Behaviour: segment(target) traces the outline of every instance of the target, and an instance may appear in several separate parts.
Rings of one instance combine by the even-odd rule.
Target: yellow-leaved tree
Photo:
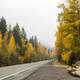
[[[8,49],[9,53],[15,53],[16,51],[16,45],[15,40],[13,34],[11,34],[10,43],[9,41]]]
[[[32,43],[28,43],[26,47],[27,47],[27,54],[26,54],[28,57],[29,59],[33,51],[33,48]]]
[[[28,62],[31,60],[31,57],[34,51],[34,49],[32,45],[32,43],[28,42],[26,46],[26,50],[24,55],[20,55],[19,58],[21,62],[21,63]]]
[[[25,59],[26,61],[30,61],[32,55],[34,51],[34,49],[32,45],[33,44],[29,42],[29,44],[28,42],[26,47],[27,49],[25,53]]]
[[[0,31],[0,49],[2,46],[2,33]]]
[[[8,32],[6,32],[4,36],[3,43],[4,41],[4,46],[7,50],[8,49],[8,45],[9,41],[8,36]]]

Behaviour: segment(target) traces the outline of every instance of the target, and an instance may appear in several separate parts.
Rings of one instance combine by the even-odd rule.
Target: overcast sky
[[[33,35],[37,35],[37,36],[39,40],[40,41],[45,45],[52,47],[54,46],[55,40],[55,34],[57,30],[56,24],[57,20],[58,9],[57,8],[58,3],[62,1],[63,0],[0,0],[0,17],[3,17],[1,16],[5,17],[5,20],[6,18],[8,24],[15,25],[16,22],[18,22],[22,27],[23,25],[27,33],[28,38],[29,37]]]

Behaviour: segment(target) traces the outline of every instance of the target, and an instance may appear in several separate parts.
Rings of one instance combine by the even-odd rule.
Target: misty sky
[[[8,24],[15,25],[16,21],[17,23],[18,21],[19,25],[24,26],[25,29],[27,33],[28,38],[33,35],[37,35],[37,36],[39,40],[40,41],[44,44],[48,46],[53,47],[55,42],[55,34],[57,30],[56,24],[57,20],[58,9],[57,8],[58,3],[62,1],[63,0],[0,0],[0,17],[3,17],[1,16],[5,17],[5,20],[6,18]]]

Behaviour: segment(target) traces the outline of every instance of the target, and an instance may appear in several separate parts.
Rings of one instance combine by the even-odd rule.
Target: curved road
[[[47,64],[45,66],[39,69],[31,75],[29,76],[25,79],[23,80],[80,80],[80,78],[74,77],[68,74],[65,67],[57,67],[53,65]]]

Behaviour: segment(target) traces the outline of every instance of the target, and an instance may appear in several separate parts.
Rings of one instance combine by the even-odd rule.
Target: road
[[[58,64],[60,65],[53,64],[55,65],[51,65],[49,62],[51,61],[42,61],[38,62],[32,63],[17,65],[5,67],[0,68],[0,80],[80,80],[80,78],[74,77],[69,74],[66,69],[66,66],[62,65]]]
[[[4,67],[0,68],[0,80],[22,80],[26,77],[28,76],[36,70],[43,66],[44,65],[50,62],[50,60],[48,60],[44,61],[36,62],[25,64],[16,65],[12,66]]]
[[[49,64],[47,64],[43,67],[42,67],[31,75],[29,76],[25,79],[23,80],[80,80],[80,78],[74,77],[69,74],[68,73],[66,69],[66,67],[62,66],[56,66]]]

